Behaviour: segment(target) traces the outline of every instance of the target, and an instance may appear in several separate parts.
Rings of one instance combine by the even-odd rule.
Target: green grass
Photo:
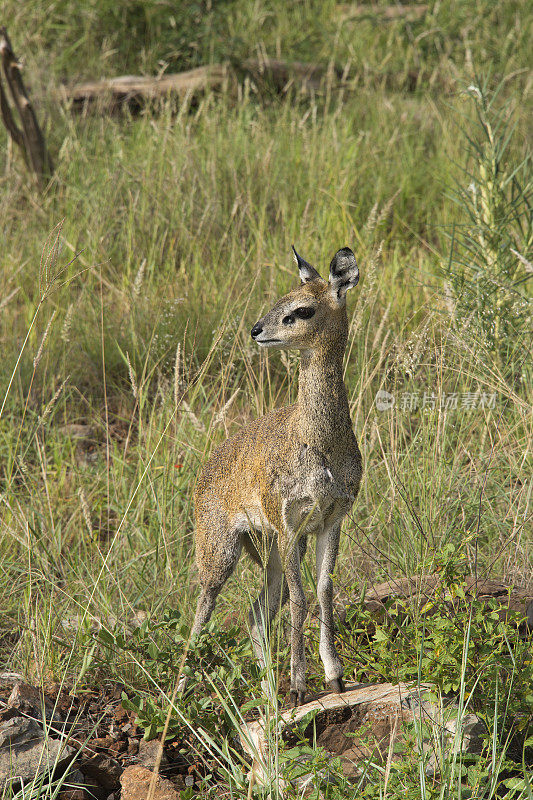
[[[80,687],[109,676],[125,682],[133,693],[154,687],[135,659],[109,654],[95,637],[94,624],[123,634],[137,611],[156,619],[170,608],[189,624],[196,594],[193,542],[192,497],[196,473],[215,444],[245,422],[296,397],[297,355],[258,353],[247,332],[271,303],[297,281],[289,250],[292,243],[323,271],[338,246],[351,245],[360,263],[361,281],[349,302],[351,325],[346,370],[352,413],[366,468],[360,495],[346,526],[335,578],[339,603],[355,600],[368,582],[440,568],[443,547],[455,547],[461,572],[497,575],[531,586],[531,358],[527,318],[503,349],[484,335],[483,320],[469,319],[459,283],[450,282],[450,265],[466,260],[449,239],[472,222],[465,206],[452,201],[458,186],[465,192],[488,156],[484,151],[472,157],[466,135],[477,137],[475,102],[463,89],[488,74],[488,93],[504,78],[499,101],[506,132],[515,127],[499,171],[507,176],[528,157],[527,125],[531,106],[527,38],[531,17],[526,2],[437,2],[422,19],[383,21],[376,12],[341,23],[331,3],[219,3],[183,12],[178,34],[168,21],[173,6],[163,3],[110,3],[94,0],[83,5],[4,2],[2,7],[16,53],[25,57],[25,77],[44,119],[57,171],[47,192],[38,196],[0,130],[2,250],[0,273],[0,575],[0,631],[4,664],[37,681],[64,680]],[[347,65],[351,85],[312,96],[205,96],[196,106],[131,117],[76,117],[54,102],[54,90],[62,79],[186,68],[201,63],[258,54]],[[259,591],[261,577],[244,559],[218,602],[216,620],[239,622],[244,640],[250,597]],[[518,227],[504,216],[497,222],[524,259],[531,264],[531,222],[527,202]],[[454,766],[444,782],[425,796],[460,797]],[[496,396],[494,407],[462,407],[467,392]],[[90,443],[79,442],[63,431],[71,423],[91,425]],[[397,402],[391,411],[378,411],[373,400],[379,388],[393,393]],[[393,798],[402,794],[401,776],[388,784],[374,771],[374,783]],[[316,648],[310,635],[310,670],[314,686],[322,681]],[[380,678],[356,658],[345,659],[355,677]],[[421,791],[416,757],[404,781]],[[282,647],[274,656],[275,667],[285,673],[288,659]],[[425,408],[406,408],[410,398],[427,392]],[[443,411],[438,403],[456,393],[459,407]],[[480,777],[480,797],[492,797],[489,778]],[[486,697],[486,715],[504,700]],[[311,597],[314,580],[311,566],[304,577]],[[76,638],[69,623],[75,616],[83,621]],[[486,298],[482,271],[477,290]],[[529,270],[519,262],[520,281]]]

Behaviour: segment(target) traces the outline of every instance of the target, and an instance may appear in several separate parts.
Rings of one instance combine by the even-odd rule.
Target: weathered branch
[[[358,777],[365,773],[365,763],[370,757],[375,762],[385,763],[393,748],[404,740],[406,725],[412,724],[415,718],[422,721],[448,747],[457,741],[462,752],[479,752],[482,746],[483,726],[475,714],[460,712],[457,703],[437,703],[430,699],[433,687],[429,684],[349,684],[345,693],[324,695],[297,708],[284,711],[272,716],[281,738],[293,746],[303,735],[314,747],[317,743],[333,757],[340,757],[344,775]],[[241,745],[253,764],[247,776],[252,785],[267,786],[272,778],[267,767],[272,761],[271,746],[276,747],[276,739],[262,717],[254,722],[242,724],[240,730]],[[438,773],[440,760],[430,736],[419,744],[422,750],[430,755],[425,764],[426,775],[432,776]],[[306,773],[305,757],[300,760],[299,778],[295,782],[302,793],[316,775],[316,767],[310,762]],[[279,796],[284,798],[286,785],[280,780]]]
[[[7,84],[14,105],[20,119],[21,129],[17,126],[3,86],[0,71],[0,110],[5,126],[13,140],[21,149],[26,162],[35,175],[39,184],[43,185],[53,172],[53,165],[47,150],[45,140],[23,82],[19,63],[14,53],[5,27],[0,27],[0,55],[3,75]]]
[[[183,73],[165,74],[159,77],[125,76],[61,87],[61,96],[79,110],[95,105],[100,109],[113,110],[121,106],[141,106],[147,103],[174,96],[183,99],[208,90],[221,89],[229,76],[228,67],[220,64],[200,67]]]
[[[332,88],[354,89],[357,83],[368,78],[368,76],[341,69],[332,62],[328,64],[286,61],[265,56],[227,64],[217,64],[201,67],[181,73],[170,73],[157,77],[135,76],[124,76],[61,86],[59,92],[60,99],[69,103],[73,111],[84,111],[90,109],[111,113],[125,106],[135,111],[147,105],[168,99],[183,101],[210,91],[220,91],[226,86],[235,91],[239,81],[246,77],[260,94],[265,89],[274,92],[283,93],[293,90],[304,95]],[[407,74],[375,73],[379,82],[394,85],[394,81],[401,80],[410,92],[415,90],[422,76],[419,70],[410,70]],[[443,92],[451,88],[443,83]]]
[[[61,97],[72,105],[73,110],[85,110],[93,106],[100,110],[113,111],[123,106],[135,109],[154,101],[173,97],[181,100],[209,91],[221,90],[225,85],[236,85],[238,77],[249,76],[256,85],[269,84],[275,91],[286,92],[293,86],[303,93],[319,89],[330,73],[337,79],[341,75],[332,67],[317,64],[266,58],[260,59],[248,59],[241,63],[203,66],[186,72],[162,75],[161,77],[124,76],[61,87]]]
[[[387,20],[406,19],[410,21],[422,18],[429,10],[429,4],[418,4],[398,5],[382,6],[370,4],[352,5],[354,4],[341,4],[336,7],[337,12],[342,21],[347,21],[351,19],[363,18],[367,17],[374,18],[378,17]]]
[[[460,583],[467,602],[475,598],[479,601],[486,602],[493,600],[500,617],[505,620],[509,612],[515,612],[524,618],[524,625],[533,631],[533,590],[514,586],[501,579],[493,579],[468,577]],[[392,600],[407,601],[417,606],[421,607],[441,596],[442,584],[442,576],[438,574],[430,574],[398,578],[381,583],[365,593],[364,604],[368,610],[379,615],[386,610],[386,603]],[[441,598],[450,606],[451,613],[454,608],[454,600],[448,593]]]

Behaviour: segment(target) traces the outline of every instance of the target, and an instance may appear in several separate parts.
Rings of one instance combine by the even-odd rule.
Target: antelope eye
[[[315,312],[315,308],[311,307],[300,307],[293,312],[298,318],[303,319],[309,319],[314,316]]]

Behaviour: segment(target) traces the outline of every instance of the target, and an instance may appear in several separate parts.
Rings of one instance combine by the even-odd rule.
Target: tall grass
[[[528,363],[532,314],[529,288],[533,272],[533,214],[531,210],[533,187],[531,176],[531,151],[515,162],[509,152],[513,135],[512,112],[510,100],[502,103],[499,97],[504,87],[503,83],[491,92],[486,81],[471,84],[466,91],[474,106],[476,118],[472,131],[464,131],[464,139],[469,158],[454,197],[455,201],[462,210],[465,221],[454,232],[450,262],[450,275],[458,306],[456,312],[475,327],[506,372],[516,380],[525,378],[524,365]]]
[[[0,275],[0,570],[0,640],[5,664],[42,683],[59,680],[78,688],[106,677],[123,681],[131,695],[161,696],[185,716],[164,676],[147,674],[138,658],[102,646],[97,630],[127,639],[141,619],[159,620],[172,609],[187,630],[196,591],[191,500],[196,473],[214,446],[246,421],[296,397],[298,358],[294,355],[256,352],[247,332],[272,301],[296,282],[289,254],[291,243],[322,270],[338,246],[352,245],[361,265],[361,283],[349,304],[350,328],[346,372],[352,415],[364,457],[365,477],[357,503],[345,527],[335,580],[339,607],[353,602],[366,586],[387,577],[442,569],[442,552],[460,553],[460,574],[497,575],[522,584],[531,583],[531,386],[525,327],[520,353],[510,330],[503,350],[476,328],[458,282],[450,287],[450,232],[463,230],[465,209],[476,215],[468,233],[484,270],[492,257],[478,235],[487,221],[468,187],[472,175],[480,186],[497,186],[486,166],[496,164],[485,144],[481,149],[469,110],[463,128],[474,144],[470,160],[449,107],[449,94],[472,84],[472,68],[490,59],[495,77],[483,90],[486,100],[504,73],[500,122],[498,176],[507,175],[509,214],[515,207],[513,163],[527,165],[527,4],[520,2],[434,4],[421,20],[384,21],[375,10],[341,23],[331,4],[216,4],[202,17],[195,52],[172,37],[167,4],[84,4],[69,21],[64,3],[32,3],[33,29],[22,6],[6,3],[12,39],[26,58],[38,94],[40,71],[54,53],[49,90],[42,93],[58,173],[46,194],[35,197],[16,158],[6,161],[0,205],[4,246]],[[129,118],[76,117],[49,102],[58,77],[119,72],[176,68],[258,51],[289,58],[333,60],[353,75],[351,88],[313,97],[258,98],[249,86],[239,97],[209,96],[192,106]],[[467,797],[459,779],[466,768],[455,750],[436,785],[426,779],[416,745],[402,772],[369,764],[376,797],[422,796]],[[221,636],[234,621],[245,634],[250,597],[259,592],[262,578],[243,560],[218,602],[215,628]],[[211,734],[204,719],[201,748],[212,747],[235,797],[249,792],[238,755]],[[529,227],[518,235],[508,214],[499,221],[505,268],[528,270]],[[527,782],[514,793],[480,772],[470,796],[528,797]],[[321,689],[323,677],[315,636],[316,606],[311,603],[308,641],[311,687]],[[343,641],[348,677],[380,680],[380,672]],[[287,673],[283,616],[274,635],[272,683]],[[261,704],[258,683],[242,651],[242,686]],[[232,698],[215,682],[225,712],[234,728],[241,719]],[[505,761],[505,739],[492,731],[491,764]],[[270,774],[286,779],[294,765],[283,765],[275,747]],[[506,699],[490,697],[483,714],[497,716]],[[480,138],[487,137],[486,105],[477,106]],[[378,391],[387,391],[395,402],[383,411],[375,404]],[[449,186],[461,187],[462,206],[449,199]],[[497,307],[501,329],[509,324],[506,304]],[[311,596],[316,578],[306,565],[305,586]],[[320,752],[312,769],[323,774]],[[482,285],[478,299],[490,303]]]

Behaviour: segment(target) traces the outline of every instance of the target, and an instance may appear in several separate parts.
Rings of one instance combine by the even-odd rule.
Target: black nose
[[[252,338],[256,338],[263,330],[262,326],[258,323],[256,323],[251,330],[251,334]]]

